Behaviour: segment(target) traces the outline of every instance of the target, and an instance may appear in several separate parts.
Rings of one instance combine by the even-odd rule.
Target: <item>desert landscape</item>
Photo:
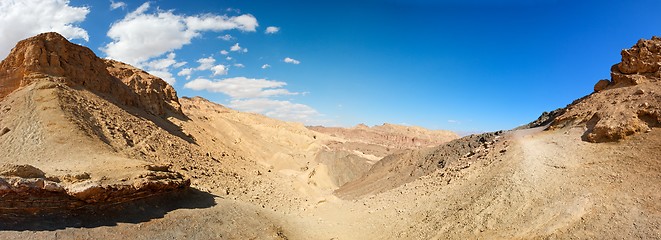
[[[178,76],[188,82],[181,88],[160,71],[176,64],[174,51],[161,61],[133,64],[96,54],[95,49],[79,44],[58,31],[45,31],[17,42],[0,63],[0,239],[462,239],[661,239],[661,44],[661,37],[638,40],[620,52],[621,60],[602,72],[611,78],[594,81],[593,91],[558,109],[539,109],[540,116],[512,129],[474,133],[429,129],[405,123],[358,124],[351,126],[283,120],[291,116],[275,110],[241,111],[243,104],[260,101],[299,110],[292,119],[310,120],[309,116],[322,116],[308,106],[269,98],[275,96],[303,96],[309,93],[281,88],[287,84],[270,79],[229,78],[221,81],[185,78],[195,71],[212,71],[214,75],[227,75],[226,66],[200,60],[200,67],[183,69]],[[221,19],[229,28],[249,32],[258,24],[250,13],[235,17],[204,15],[181,17],[188,30],[209,28],[209,21]],[[137,19],[178,17],[173,10],[146,14],[150,6],[148,1],[111,26]],[[201,86],[230,96],[227,107],[218,100],[199,96],[182,96],[178,90],[188,91]],[[220,54],[228,61],[249,51],[237,43]],[[111,11],[126,8],[126,3],[111,1]],[[270,37],[281,29],[272,25],[263,32]],[[300,61],[287,57],[281,64],[300,65]],[[446,109],[420,109],[421,116]],[[497,94],[503,98],[518,96],[504,91]],[[395,105],[387,115],[400,115]],[[233,71],[246,67],[233,64]],[[498,118],[484,113],[483,119]],[[185,32],[192,37],[201,32]],[[110,46],[100,50],[109,54]],[[260,70],[273,67],[265,63]],[[406,98],[387,95],[388,99]]]
[[[174,89],[160,78],[121,62],[98,58],[90,49],[71,43],[57,33],[45,33],[20,41],[0,65],[1,159],[0,239],[116,239],[128,236],[135,239],[427,239],[500,238],[661,238],[661,196],[657,186],[661,179],[661,131],[661,85],[661,39],[642,40],[622,52],[622,61],[611,69],[612,80],[600,80],[595,86],[595,92],[518,129],[458,137],[455,133],[389,124],[371,127],[360,125],[350,128],[311,127],[234,110],[198,97],[178,97]]]

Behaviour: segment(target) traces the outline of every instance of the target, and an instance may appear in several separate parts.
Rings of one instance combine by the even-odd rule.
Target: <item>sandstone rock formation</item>
[[[184,176],[165,167],[147,167],[164,160],[173,161],[161,155],[147,155],[162,147],[170,157],[184,160],[184,156],[194,156],[187,147],[190,140],[166,117],[182,115],[176,92],[166,82],[125,64],[96,57],[92,51],[85,47],[73,44],[57,33],[44,33],[19,42],[6,59],[0,62],[0,145],[2,149],[0,156],[0,208],[9,211],[37,211],[79,207],[89,204],[104,204],[121,202],[189,187],[190,183]],[[183,146],[184,150],[163,147],[173,145]],[[197,155],[204,155],[198,150]]]
[[[181,113],[175,90],[161,79],[152,76],[147,77],[145,72],[114,61],[100,59],[88,48],[71,43],[58,33],[51,32],[42,34],[20,41],[12,50],[7,58],[0,63],[0,99],[17,89],[45,79],[49,79],[61,82],[71,87],[80,87],[93,91],[124,105],[139,107],[150,113],[157,115],[164,115],[167,109],[176,113]]]
[[[650,131],[651,128],[661,126],[661,38],[654,37],[650,40],[640,40],[630,49],[622,50],[622,61],[611,68],[611,81],[601,80],[595,85],[595,92],[568,105],[563,114],[557,117],[552,123],[550,129],[554,129],[578,125],[586,125],[587,129],[583,137],[584,140],[592,142],[604,142],[617,141],[633,134]]]
[[[129,87],[132,91],[136,93],[141,106],[145,108],[146,111],[157,115],[164,115],[168,113],[182,114],[181,107],[177,94],[174,88],[161,79],[142,70],[121,62],[112,60],[105,60],[107,69],[112,76],[120,80]]]

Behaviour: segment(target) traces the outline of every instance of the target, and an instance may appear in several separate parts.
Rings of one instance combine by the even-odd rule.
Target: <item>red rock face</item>
[[[120,104],[141,108],[147,112],[156,115],[164,115],[168,113],[182,114],[174,89],[161,79],[125,64],[114,61],[107,61],[98,57],[88,48],[71,43],[62,36],[56,33],[44,33],[39,35],[20,41],[5,60],[0,63],[0,100],[17,89],[31,84],[42,79],[55,79],[73,87],[81,87],[109,98]]]

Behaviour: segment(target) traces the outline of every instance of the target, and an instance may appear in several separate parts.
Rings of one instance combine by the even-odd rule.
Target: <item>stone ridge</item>
[[[168,113],[174,113],[182,115],[181,105],[178,98],[177,93],[173,87],[163,80],[144,71],[122,62],[106,59],[105,62],[107,66],[107,69],[111,75],[117,78],[127,85],[131,90],[137,94],[140,103],[145,107],[147,111],[159,115],[164,115]]]
[[[73,87],[81,87],[113,99],[120,104],[141,108],[147,112],[156,115],[164,115],[169,110],[181,114],[179,105],[174,89],[162,80],[153,76],[138,78],[126,73],[112,71],[117,64],[110,64],[97,56],[90,49],[70,42],[58,33],[48,32],[20,41],[12,50],[7,58],[0,62],[0,100],[15,90],[41,80],[46,80],[62,82]],[[135,83],[142,79],[147,79],[148,83]],[[130,77],[125,82],[121,77]]]

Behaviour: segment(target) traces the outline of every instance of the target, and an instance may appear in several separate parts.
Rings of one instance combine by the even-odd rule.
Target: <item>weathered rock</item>
[[[164,81],[143,71],[119,62],[100,59],[89,49],[69,42],[58,33],[45,33],[19,42],[6,59],[0,62],[0,105],[0,133],[4,134],[10,131],[3,126],[12,126],[11,133],[0,138],[5,155],[0,154],[1,163],[29,163],[40,162],[39,166],[58,167],[41,170],[29,165],[0,165],[0,212],[33,212],[56,210],[65,210],[93,204],[114,204],[186,188],[191,184],[180,174],[169,171],[168,166],[154,166],[144,170],[145,162],[151,162],[155,159],[130,151],[138,142],[176,152],[180,155],[169,155],[179,158],[186,153],[192,158],[186,140],[174,135],[179,130],[169,121],[153,117],[153,115],[169,116],[173,114],[182,114],[175,90]],[[84,148],[84,153],[76,152]]]
[[[517,129],[523,129],[534,128],[548,125],[552,122],[559,116],[565,112],[565,108],[559,108],[550,112],[544,112],[534,121],[530,123],[516,128]]]
[[[661,78],[661,38],[654,37],[650,40],[640,39],[632,48],[623,50],[621,51],[622,61],[611,68],[611,76],[613,84],[618,87],[624,86],[637,85],[649,81],[655,81]]]
[[[599,80],[594,86],[594,92],[598,92],[603,90],[607,88],[610,84],[611,82],[609,80],[603,79],[604,80]]]
[[[45,178],[45,173],[39,169],[30,165],[19,165],[9,164],[5,164],[0,167],[0,176],[14,177],[29,178]]]
[[[550,129],[554,129],[579,125],[584,125],[588,128],[583,136],[583,140],[593,142],[605,142],[618,141],[636,133],[647,132],[653,127],[661,127],[661,96],[655,94],[661,87],[661,38],[654,37],[650,40],[640,40],[630,49],[622,50],[622,62],[611,66],[611,81],[601,79],[594,87],[595,92],[574,102],[566,107],[564,113],[556,118],[551,124]]]
[[[625,74],[644,73],[654,73],[660,71],[661,55],[661,38],[655,36],[650,40],[640,39],[632,48],[623,50],[621,53],[622,57],[622,62],[617,65],[620,72]]]
[[[42,34],[20,41],[12,50],[7,58],[0,63],[0,99],[17,89],[31,84],[38,81],[56,79],[70,86],[80,86],[114,100],[119,104],[141,108],[147,112],[156,115],[163,115],[169,112],[181,114],[181,110],[175,90],[162,79],[152,76],[143,71],[116,61],[104,60],[98,57],[88,48],[71,43],[58,33],[51,32]]]
[[[10,129],[6,127],[2,127],[4,128],[0,129],[0,136],[2,136],[9,132],[10,130]]]
[[[121,62],[112,60],[105,60],[109,73],[120,80],[129,87],[132,91],[136,93],[142,106],[149,112],[158,115],[163,115],[168,113],[182,114],[181,106],[178,99],[177,94],[174,88],[161,79],[150,74],[142,70]]]

